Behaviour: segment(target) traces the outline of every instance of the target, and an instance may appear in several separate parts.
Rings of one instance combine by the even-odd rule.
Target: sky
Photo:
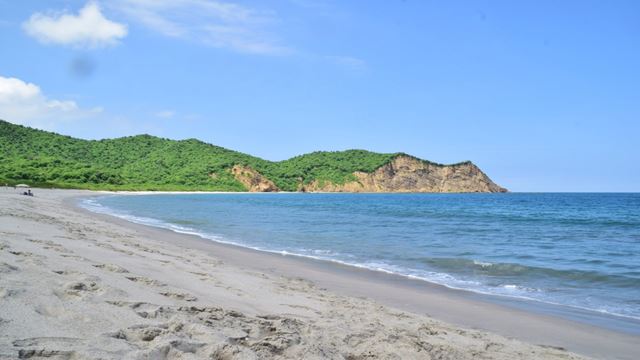
[[[365,149],[380,152],[404,152],[442,164],[470,160],[482,168],[495,182],[513,191],[640,191],[640,1],[613,0],[537,1],[325,0],[224,1],[212,0],[32,0],[26,1],[0,0],[0,119],[83,138],[100,139],[145,133],[175,139],[194,138],[275,161],[317,150]]]

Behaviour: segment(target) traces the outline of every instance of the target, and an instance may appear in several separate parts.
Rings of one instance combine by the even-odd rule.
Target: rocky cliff
[[[273,182],[262,175],[255,170],[247,166],[237,165],[232,167],[231,172],[237,180],[241,183],[246,187],[248,191],[253,192],[270,192],[279,191],[279,189]]]
[[[399,155],[388,163],[380,167],[371,173],[361,172],[353,172],[353,181],[348,181],[342,184],[337,184],[327,181],[315,180],[307,184],[301,182],[298,187],[298,191],[307,192],[417,192],[440,193],[457,193],[484,192],[488,193],[507,192],[507,190],[497,185],[473,163],[468,162],[452,165],[444,165],[427,162],[407,155]],[[241,182],[251,191],[278,191],[276,185],[254,170],[246,167],[235,166],[232,171],[237,180]]]

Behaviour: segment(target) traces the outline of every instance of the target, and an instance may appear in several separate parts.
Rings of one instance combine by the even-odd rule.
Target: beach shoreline
[[[76,205],[78,198],[103,195],[109,192],[98,192],[63,190],[38,190],[37,199],[24,199],[18,195],[3,193],[3,197],[14,198],[18,204],[45,200],[49,209],[39,208],[51,217],[65,217],[67,222],[74,219],[88,227],[84,231],[91,231],[92,222],[112,232],[121,231],[128,234],[140,244],[151,238],[161,248],[170,247],[179,252],[196,252],[204,258],[221,262],[225,266],[218,266],[217,271],[224,267],[225,276],[229,273],[241,269],[246,273],[244,281],[257,281],[249,275],[260,278],[270,285],[276,279],[289,279],[288,282],[310,284],[313,289],[288,289],[293,293],[281,296],[298,298],[328,294],[353,301],[362,301],[378,306],[404,312],[411,318],[429,317],[451,324],[460,331],[476,331],[488,336],[500,335],[501,343],[510,338],[519,340],[510,340],[530,351],[530,344],[540,344],[545,346],[533,347],[538,351],[549,351],[547,355],[538,352],[537,356],[554,358],[556,351],[568,356],[561,348],[595,358],[608,358],[631,359],[637,352],[640,339],[637,335],[615,331],[581,323],[554,316],[530,312],[525,310],[501,305],[484,299],[467,291],[450,289],[443,286],[390,274],[319,260],[268,253],[232,245],[218,243],[193,235],[176,233],[168,230],[133,223],[108,215],[91,212]],[[268,310],[272,313],[282,313],[282,306],[273,304],[272,298],[261,301],[255,296],[247,296],[255,299],[247,302],[238,309],[249,313],[253,309]],[[235,307],[239,304],[229,300],[229,294],[222,294],[218,291],[213,294],[208,294],[223,304]],[[251,293],[252,289],[245,284],[236,285],[240,291]],[[287,314],[294,317],[314,318],[305,311],[300,314]],[[66,215],[51,213],[56,206],[60,207]],[[130,259],[121,259],[122,263],[130,267],[134,266]],[[148,259],[139,259],[141,264],[150,267]],[[179,266],[188,266],[191,261],[181,260]],[[7,218],[3,218],[3,227],[12,225],[6,223]],[[499,358],[499,354],[491,354],[488,358]],[[326,317],[321,310],[315,310],[321,314],[321,318]],[[314,308],[305,303],[303,307]]]
[[[422,288],[426,291],[436,291],[459,297],[463,296],[477,301],[503,305],[533,313],[552,316],[611,330],[634,335],[640,335],[640,319],[611,313],[530,298],[485,292],[456,287],[445,283],[439,283],[423,277],[414,276],[379,268],[374,268],[355,263],[351,263],[339,260],[284,251],[272,250],[254,247],[230,241],[226,241],[218,236],[211,237],[197,231],[178,228],[174,228],[172,224],[166,224],[161,221],[156,224],[157,219],[146,219],[151,221],[142,221],[135,217],[125,216],[109,209],[89,205],[85,200],[106,195],[120,196],[143,195],[175,195],[190,194],[183,192],[108,192],[87,197],[72,198],[66,199],[65,203],[100,216],[106,216],[105,220],[116,218],[123,221],[118,221],[117,225],[124,226],[132,224],[155,228],[175,234],[194,236],[199,240],[204,240],[206,245],[211,242],[219,245],[228,246],[234,249],[244,249],[254,252],[276,256],[276,260],[285,257],[299,258],[302,262],[302,266],[336,266],[344,270],[344,276],[350,276],[349,271],[361,272],[363,276],[368,276],[374,279],[386,276],[388,281],[402,284],[415,288]],[[405,304],[397,301],[389,305],[402,308]],[[218,194],[229,195],[229,192],[206,192],[202,194]],[[414,306],[410,311],[421,310]],[[463,322],[458,325],[468,325]],[[249,192],[240,194],[254,194]]]

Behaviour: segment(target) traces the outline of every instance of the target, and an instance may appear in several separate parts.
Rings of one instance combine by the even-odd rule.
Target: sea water
[[[91,210],[115,215],[131,221],[197,235],[215,241],[234,244],[259,250],[309,257],[402,275],[460,289],[503,297],[526,299],[640,320],[640,194],[533,193],[481,194],[315,194],[281,193],[277,194],[191,194],[106,196],[82,200],[83,206]]]

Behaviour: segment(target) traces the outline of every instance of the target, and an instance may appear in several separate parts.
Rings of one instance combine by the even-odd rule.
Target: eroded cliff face
[[[298,191],[309,192],[420,192],[443,193],[458,192],[462,193],[477,192],[506,192],[507,190],[497,185],[475,165],[470,162],[453,165],[440,165],[427,162],[408,156],[400,155],[395,158],[389,163],[379,168],[372,173],[358,172],[352,173],[356,180],[340,184],[315,180],[307,185],[301,183],[298,187]],[[266,192],[279,191],[278,187],[270,180],[255,170],[246,166],[236,165],[230,170],[236,179],[244,185],[250,192]]]
[[[262,175],[250,167],[246,166],[239,165],[235,165],[231,170],[231,172],[238,181],[244,185],[247,189],[247,191],[254,192],[270,192],[279,191],[279,189],[273,182]]]
[[[329,182],[322,182],[316,181],[300,187],[300,191],[345,192],[433,192],[437,193],[456,192],[506,192],[507,190],[497,185],[475,165],[470,162],[454,165],[440,165],[424,162],[408,156],[398,156],[394,160],[371,173],[357,172],[353,174],[357,180],[341,184],[333,184]]]

